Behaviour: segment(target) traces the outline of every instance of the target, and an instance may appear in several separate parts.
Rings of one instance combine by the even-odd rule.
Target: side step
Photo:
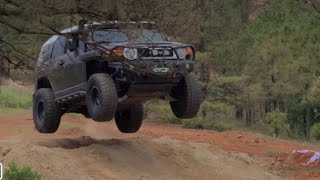
[[[80,100],[86,97],[86,92],[84,91],[80,91],[78,92],[77,92],[61,97],[54,100],[59,104],[63,104],[66,103]]]

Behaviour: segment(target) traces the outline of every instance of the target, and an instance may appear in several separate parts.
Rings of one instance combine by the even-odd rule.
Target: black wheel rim
[[[38,116],[41,121],[43,121],[45,117],[45,111],[44,104],[41,100],[38,104]]]
[[[98,106],[100,105],[100,101],[99,92],[97,87],[93,87],[91,90],[91,94],[92,100],[93,105]]]

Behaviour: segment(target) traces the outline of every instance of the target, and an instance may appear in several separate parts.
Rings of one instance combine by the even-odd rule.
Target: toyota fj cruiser
[[[130,26],[124,27],[124,23],[116,22],[92,23],[83,22],[76,26],[62,31],[58,34],[51,37],[42,47],[36,66],[36,82],[33,103],[33,118],[36,129],[41,133],[54,133],[59,127],[61,116],[66,113],[80,113],[87,117],[99,122],[109,121],[114,118],[118,129],[124,133],[133,133],[139,130],[143,120],[144,114],[142,103],[152,99],[161,99],[169,101],[172,111],[176,117],[186,119],[196,117],[201,101],[201,93],[193,73],[192,73],[195,61],[195,52],[193,46],[175,42],[171,42],[161,33],[153,28],[151,23],[144,22],[138,23],[130,21]]]

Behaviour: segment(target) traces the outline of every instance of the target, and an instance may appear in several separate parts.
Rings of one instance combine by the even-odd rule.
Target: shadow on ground
[[[73,149],[77,149],[83,147],[85,147],[96,144],[98,145],[107,146],[122,146],[129,143],[124,140],[114,139],[103,139],[101,140],[95,139],[89,136],[82,136],[78,138],[69,138],[57,139],[49,140],[38,142],[38,145],[47,147],[48,148],[54,148]]]

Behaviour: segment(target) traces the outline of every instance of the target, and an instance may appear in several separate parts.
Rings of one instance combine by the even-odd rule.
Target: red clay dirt
[[[279,140],[261,135],[237,131],[219,132],[200,130],[184,129],[177,125],[167,124],[146,120],[138,133],[129,135],[119,133],[113,123],[98,123],[85,119],[74,119],[68,116],[64,116],[61,126],[57,133],[49,135],[40,135],[34,129],[30,111],[16,117],[4,117],[0,118],[1,125],[0,128],[0,140],[19,140],[43,144],[47,147],[54,148],[76,149],[82,147],[92,146],[96,144],[113,145],[114,143],[126,146],[135,143],[147,144],[151,143],[151,146],[145,146],[146,150],[151,147],[157,151],[147,152],[152,154],[156,153],[172,155],[168,152],[176,153],[170,150],[175,148],[170,146],[169,151],[162,149],[162,145],[157,144],[153,144],[154,142],[163,141],[167,144],[172,141],[162,140],[165,137],[176,140],[182,140],[176,143],[179,144],[185,142],[210,144],[221,149],[225,152],[230,152],[238,154],[246,154],[250,158],[254,159],[254,164],[258,164],[268,171],[281,175],[282,178],[291,179],[320,179],[320,167],[317,163],[306,166],[305,164],[312,154],[300,155],[290,153],[297,149],[308,149],[316,151],[320,151],[319,147],[307,145],[292,141]],[[88,171],[90,175],[95,174],[100,177],[109,177],[112,179],[126,179],[128,176],[120,176],[112,171],[108,171],[98,164],[82,167]],[[92,159],[86,157],[82,157],[80,149],[74,153],[76,157],[81,157],[79,161],[88,163],[92,163]],[[187,155],[174,161],[179,167],[183,165],[190,155],[188,150]],[[213,176],[219,179],[234,179],[226,173],[220,176]],[[182,173],[181,177],[192,174],[189,169],[184,168],[186,172]],[[175,177],[174,174],[168,174],[165,178]],[[104,173],[98,172],[98,169],[103,169]],[[147,180],[151,174],[145,174]],[[106,142],[102,139],[111,139]],[[203,176],[202,179],[211,179]],[[91,152],[96,150],[86,149]],[[235,177],[242,174],[234,174]],[[257,175],[254,179],[260,179]],[[64,138],[75,138],[67,140]],[[197,146],[190,149],[197,149]],[[124,165],[120,163],[119,167]],[[111,170],[116,167],[110,167]],[[274,179],[272,178],[263,178],[266,179]],[[132,173],[136,172],[132,169]],[[104,141],[97,140],[101,139]]]
[[[314,153],[300,154],[291,153],[295,150],[306,149],[320,152],[320,148],[313,145],[306,145],[293,141],[288,141],[276,139],[257,134],[236,131],[218,132],[203,130],[184,129],[177,125],[159,124],[145,124],[142,130],[142,133],[150,137],[159,137],[163,135],[166,135],[172,138],[181,140],[211,144],[221,148],[226,151],[230,152],[245,153],[252,157],[258,158],[262,161],[269,162],[270,169],[275,170],[280,170],[282,176],[301,180],[308,179],[320,179],[320,160],[315,163],[307,165],[306,164]]]

